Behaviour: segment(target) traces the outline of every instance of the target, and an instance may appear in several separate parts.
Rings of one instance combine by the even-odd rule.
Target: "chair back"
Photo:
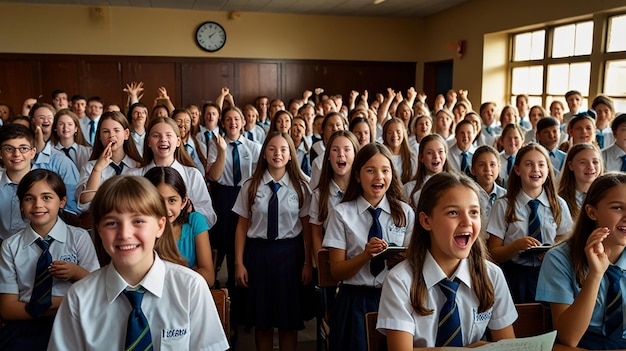
[[[386,339],[385,335],[381,334],[376,328],[378,312],[368,312],[365,316],[366,329],[367,347],[367,351],[382,351],[387,350]]]
[[[212,289],[211,291],[219,317],[223,327],[226,337],[230,339],[230,299],[228,295],[228,291],[225,287],[220,289]]]
[[[516,304],[515,306],[518,313],[518,319],[513,324],[516,337],[523,337],[534,336],[546,333],[553,330],[550,309],[539,303],[523,303],[521,304]]]
[[[335,287],[340,283],[332,277],[330,265],[330,255],[329,250],[323,249],[318,252],[318,285],[320,288],[331,287]]]

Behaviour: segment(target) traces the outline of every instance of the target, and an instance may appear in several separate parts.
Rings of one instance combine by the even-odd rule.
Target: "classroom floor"
[[[299,332],[298,337],[298,351],[316,351],[316,323],[314,319],[305,323],[305,329]],[[232,351],[255,351],[254,328],[246,331],[246,327],[238,327],[238,340],[235,349],[231,348]],[[226,282],[227,278],[226,263],[218,273],[217,278],[220,282]],[[274,350],[278,350],[278,336],[275,332],[274,341]]]

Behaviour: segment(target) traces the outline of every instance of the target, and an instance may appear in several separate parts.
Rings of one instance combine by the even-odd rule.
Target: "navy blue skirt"
[[[13,350],[18,351],[28,350],[29,351],[46,350],[50,337],[54,320],[54,317],[42,317],[32,320],[28,320],[6,321],[4,326],[0,328],[0,350],[7,351]]]
[[[255,239],[247,238],[244,256],[244,264],[248,273],[248,287],[246,302],[246,323],[259,329],[277,328],[281,330],[300,330],[304,329],[301,307],[301,300],[302,288],[301,278],[304,261],[304,244],[302,234],[296,238],[276,240]]]
[[[525,266],[508,261],[500,265],[504,274],[513,299],[514,303],[528,303],[535,302],[535,296],[540,268],[541,267]]]
[[[622,350],[626,349],[626,339],[620,339],[614,340],[602,335],[590,332],[586,332],[581,339],[578,345],[579,348],[584,348],[590,350]]]
[[[341,351],[345,350],[358,351],[367,351],[365,314],[369,312],[377,312],[379,305],[381,294],[381,288],[377,288],[364,286],[357,286],[341,284],[330,317],[330,330],[329,341],[330,351]]]

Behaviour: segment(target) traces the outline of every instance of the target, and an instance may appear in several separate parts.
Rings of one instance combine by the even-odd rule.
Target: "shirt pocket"
[[[190,334],[189,325],[184,325],[186,326],[167,329],[161,329],[160,332],[161,350],[168,350],[177,351],[189,349],[190,343]]]
[[[492,316],[492,309],[479,313],[476,308],[472,308],[472,318],[470,332],[468,336],[467,342],[472,343],[481,340],[485,333]]]
[[[392,224],[388,226],[387,231],[387,243],[392,246],[403,246],[404,240],[406,233],[406,227],[398,227]]]

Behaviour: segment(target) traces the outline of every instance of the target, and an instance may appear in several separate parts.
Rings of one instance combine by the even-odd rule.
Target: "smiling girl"
[[[385,146],[372,142],[360,149],[354,161],[348,187],[342,201],[329,215],[323,246],[330,250],[330,268],[333,278],[341,282],[330,320],[330,349],[335,350],[348,350],[363,351],[367,349],[365,334],[365,313],[377,311],[383,281],[388,272],[387,266],[392,264],[374,256],[390,246],[406,246],[410,240],[415,216],[410,206],[403,202],[402,187],[392,163],[392,156]],[[403,257],[393,257],[395,263]]]
[[[589,188],[595,179],[604,173],[604,168],[602,158],[599,150],[593,144],[587,143],[580,143],[573,146],[567,154],[563,171],[560,176],[558,192],[561,197],[567,202],[572,218],[576,219],[580,211],[585,196]]]
[[[402,120],[398,118],[392,118],[384,123],[383,130],[384,145],[388,147],[391,152],[394,168],[399,175],[402,183],[409,182],[414,176],[416,174],[418,165],[417,160],[417,156],[413,153],[409,147],[407,130]]]
[[[544,148],[536,144],[532,143],[519,150],[511,173],[508,180],[506,196],[495,201],[486,230],[489,235],[488,247],[494,261],[500,264],[506,276],[515,303],[534,302],[538,276],[543,255],[520,255],[521,252],[536,246],[553,245],[565,239],[571,230],[572,224],[571,216],[565,201],[556,194],[552,165]]]
[[[480,205],[477,186],[467,176],[451,173],[441,173],[432,177],[423,188],[423,195],[417,207],[419,219],[415,224],[415,229],[408,248],[407,259],[396,266],[387,276],[383,287],[376,329],[387,335],[388,350],[407,351],[419,347],[465,346],[481,340],[488,328],[493,341],[515,337],[512,324],[518,317],[502,272],[494,263],[490,262],[481,235]],[[450,338],[439,331],[438,324],[442,323],[442,316],[458,320],[459,332]],[[445,305],[449,303],[444,286],[457,286],[454,301],[457,313],[449,315]]]
[[[73,112],[67,109],[62,109],[56,113],[53,125],[54,131],[51,136],[51,142],[54,148],[65,153],[74,163],[79,171],[88,162],[93,149],[87,142],[82,134],[78,118]]]
[[[448,147],[446,143],[440,135],[436,134],[431,134],[424,137],[420,145],[418,157],[419,165],[414,180],[404,184],[403,191],[410,205],[415,208],[419,200],[421,188],[432,175],[445,171],[450,171],[447,160]]]

